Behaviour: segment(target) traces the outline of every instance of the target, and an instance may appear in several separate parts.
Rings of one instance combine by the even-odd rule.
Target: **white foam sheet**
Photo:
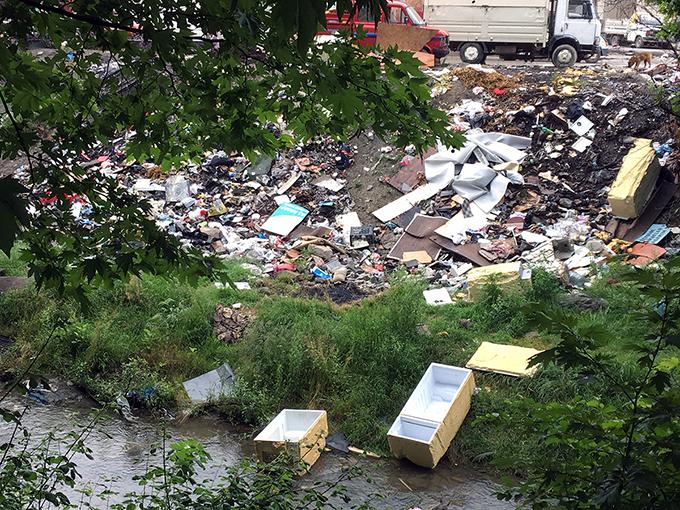
[[[467,369],[434,363],[433,362],[427,370],[400,413],[400,417],[411,417],[438,423],[444,419],[463,383],[471,371]]]
[[[230,395],[233,387],[235,377],[233,371],[229,365],[225,363],[216,369],[208,372],[188,381],[182,383],[190,399],[194,402],[206,402],[219,399],[220,397]]]
[[[301,441],[315,422],[325,411],[319,410],[306,410],[284,409],[271,421],[255,439],[255,441],[284,441],[297,442]]]
[[[399,415],[389,430],[388,435],[401,437],[426,443],[431,441],[438,427],[438,423],[426,420]]]
[[[529,138],[499,133],[484,133],[478,130],[466,133],[467,141],[460,149],[452,150],[440,145],[437,152],[424,161],[425,175],[428,183],[415,189],[409,193],[373,212],[379,220],[386,223],[407,211],[422,201],[430,198],[451,185],[458,194],[471,201],[479,201],[478,208],[482,215],[493,209],[503,197],[510,182],[523,183],[523,179],[517,171],[505,170],[505,176],[490,168],[490,164],[520,163],[527,156],[523,150],[530,146],[531,142]],[[466,163],[474,154],[480,162],[473,164]]]

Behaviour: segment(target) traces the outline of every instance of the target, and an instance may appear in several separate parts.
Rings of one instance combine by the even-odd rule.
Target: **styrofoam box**
[[[399,458],[407,458],[416,464],[426,467],[435,467],[448,448],[469,410],[473,390],[475,386],[472,370],[434,363],[428,368],[388,432],[388,440],[392,453]]]
[[[267,462],[272,460],[281,453],[283,449],[287,449],[296,460],[302,460],[310,466],[319,458],[321,450],[325,447],[325,440],[328,434],[327,412],[322,410],[306,410],[284,409],[273,419],[255,439],[256,454],[261,461]]]

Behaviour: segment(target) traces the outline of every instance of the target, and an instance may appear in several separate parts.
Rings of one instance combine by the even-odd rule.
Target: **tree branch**
[[[32,160],[32,156],[26,143],[23,137],[23,133],[15,119],[11,111],[3,93],[0,90],[0,101],[16,133],[18,139],[23,151],[26,155],[31,176],[32,187],[36,185],[35,176]]]
[[[18,0],[22,3],[31,7],[47,12],[70,18],[104,28],[108,28],[120,30],[137,34],[144,34],[145,30],[141,28],[123,24],[103,19],[95,16],[84,14],[78,14],[67,10],[63,8],[47,5],[35,0]],[[184,36],[185,39],[207,42],[224,42],[226,39],[201,36]]]

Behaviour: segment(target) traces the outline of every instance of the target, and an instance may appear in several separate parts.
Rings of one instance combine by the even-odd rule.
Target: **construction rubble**
[[[420,157],[411,148],[397,149],[369,134],[344,145],[323,136],[273,157],[262,156],[252,161],[238,154],[207,152],[202,162],[165,172],[152,162],[127,162],[124,137],[83,157],[90,170],[108,174],[152,204],[152,214],[158,226],[187,245],[227,258],[243,258],[256,276],[276,278],[282,274],[294,275],[306,287],[352,286],[355,295],[368,295],[389,287],[388,273],[400,269],[424,275],[432,287],[424,296],[430,304],[447,304],[458,297],[479,298],[481,285],[494,273],[501,273],[500,282],[527,282],[533,268],[541,267],[560,276],[566,285],[582,289],[613,255],[630,254],[635,265],[648,262],[680,247],[676,195],[680,156],[676,142],[680,126],[650,95],[650,82],[670,93],[680,88],[680,73],[661,63],[645,73],[609,69],[605,66],[571,69],[556,75],[553,69],[518,67],[513,74],[479,66],[429,69],[434,100],[449,113],[452,129],[467,135],[463,148],[433,147]],[[225,309],[216,311],[216,324],[225,342],[237,341],[249,319],[246,313]],[[89,206],[76,200],[73,215],[86,223]],[[362,185],[368,176],[374,180],[368,186]],[[50,206],[48,193],[43,205]]]

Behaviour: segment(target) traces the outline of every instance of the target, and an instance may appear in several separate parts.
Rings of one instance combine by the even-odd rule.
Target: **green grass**
[[[0,357],[0,370],[24,366],[44,341],[56,317],[69,317],[69,327],[54,338],[36,368],[43,373],[69,378],[103,401],[129,390],[148,396],[148,406],[182,407],[188,404],[180,383],[228,361],[236,371],[239,380],[235,396],[218,404],[217,409],[228,418],[260,425],[284,407],[323,408],[329,412],[332,431],[342,431],[352,445],[387,453],[386,431],[431,361],[463,366],[483,340],[542,348],[550,347],[557,339],[533,328],[527,319],[528,303],[539,301],[555,307],[561,290],[554,278],[536,271],[531,287],[521,293],[505,294],[491,287],[484,302],[472,304],[463,303],[444,307],[428,307],[422,298],[423,282],[395,275],[390,291],[352,306],[337,306],[329,302],[300,297],[296,280],[272,281],[254,291],[240,292],[216,288],[207,281],[195,288],[157,277],[146,277],[93,292],[91,309],[84,313],[73,304],[58,302],[53,296],[27,289],[0,295],[0,333],[16,338],[17,343]],[[498,455],[516,455],[527,459],[540,457],[539,438],[528,426],[526,416],[514,415],[508,402],[528,397],[544,402],[564,401],[576,395],[608,397],[605,383],[549,365],[534,378],[520,379],[491,374],[476,374],[477,389],[470,412],[449,453],[452,459],[486,462]],[[620,358],[622,372],[636,370],[622,346],[642,327],[627,316],[627,310],[641,306],[639,295],[604,279],[595,285],[591,294],[605,298],[610,305],[599,312],[579,312],[579,325],[599,325],[612,331],[611,344],[605,347]],[[220,343],[211,332],[215,304],[238,302],[256,310],[257,318],[241,342],[233,346]],[[495,413],[511,414],[513,427],[476,419]],[[248,273],[235,261],[228,270],[233,280],[244,280]]]

